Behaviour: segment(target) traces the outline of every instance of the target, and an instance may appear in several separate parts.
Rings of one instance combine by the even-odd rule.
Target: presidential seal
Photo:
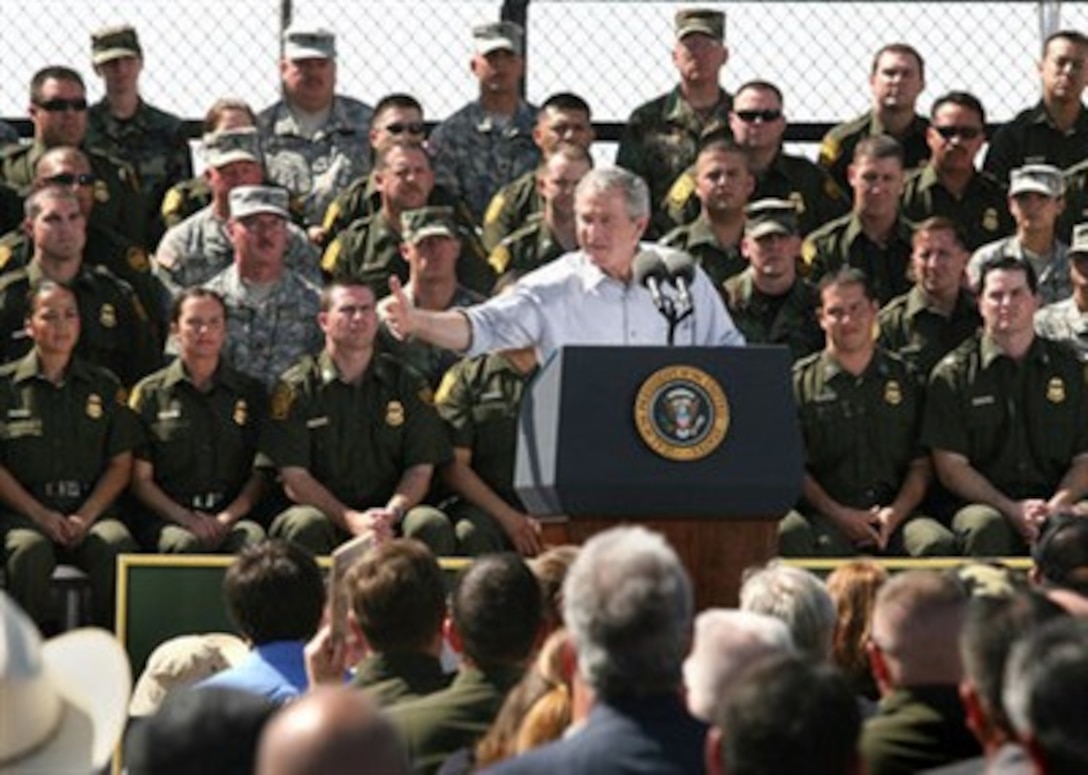
[[[698,368],[687,366],[671,366],[659,370],[650,375],[639,389],[635,401],[635,423],[640,436],[649,448],[659,455],[668,459],[687,462],[701,459],[715,451],[726,437],[730,421],[730,411],[724,390],[714,378]]]

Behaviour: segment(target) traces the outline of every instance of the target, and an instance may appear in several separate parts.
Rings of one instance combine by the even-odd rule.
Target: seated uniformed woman
[[[262,384],[235,370],[219,356],[227,336],[226,308],[219,294],[199,287],[182,291],[172,306],[170,332],[180,354],[171,364],[143,379],[134,389],[129,403],[140,419],[145,438],[136,451],[131,488],[134,499],[130,523],[140,544],[150,550],[167,553],[233,552],[264,539],[264,529],[251,518],[266,488],[265,476],[253,467],[257,440],[267,398]]]
[[[50,577],[58,560],[82,567],[90,576],[95,623],[112,628],[117,554],[138,550],[127,528],[113,515],[113,502],[129,483],[133,449],[139,441],[138,423],[126,405],[124,392],[115,375],[72,354],[80,335],[80,318],[75,293],[67,287],[46,279],[29,292],[26,331],[34,346],[27,355],[0,368],[0,524],[9,592],[39,624],[46,618]]]

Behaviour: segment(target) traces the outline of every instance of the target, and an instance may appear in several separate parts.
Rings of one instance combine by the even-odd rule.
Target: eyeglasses
[[[970,140],[978,138],[983,132],[982,128],[970,126],[943,126],[941,127],[933,127],[936,132],[945,140],[949,140],[954,137],[958,137],[964,140]]]
[[[97,180],[96,175],[89,173],[80,174],[68,173],[60,173],[44,179],[44,183],[62,186],[73,186],[78,184],[80,186],[93,186]]]
[[[84,98],[65,99],[63,98],[55,98],[50,100],[40,101],[35,101],[35,105],[48,112],[63,112],[68,111],[81,112],[86,110],[88,106],[88,101]]]
[[[424,124],[419,122],[405,123],[396,122],[386,125],[385,130],[391,134],[398,135],[406,133],[413,134],[422,134],[425,129]]]
[[[746,123],[753,123],[758,120],[764,123],[775,121],[782,117],[782,110],[767,109],[765,110],[748,110],[736,111],[735,114],[740,120]]]

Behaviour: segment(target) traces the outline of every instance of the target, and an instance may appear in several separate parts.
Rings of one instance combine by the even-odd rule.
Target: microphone
[[[648,290],[654,305],[662,315],[671,321],[674,313],[672,302],[661,291],[662,283],[669,281],[670,275],[669,270],[661,256],[653,251],[646,250],[640,252],[635,256],[632,267],[632,271],[635,281]]]
[[[696,261],[689,253],[678,251],[668,251],[663,259],[670,280],[675,286],[677,290],[681,307],[690,310],[693,306],[691,287],[694,282]]]

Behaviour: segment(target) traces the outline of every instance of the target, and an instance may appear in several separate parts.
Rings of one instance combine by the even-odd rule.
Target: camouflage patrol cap
[[[258,130],[252,127],[242,127],[205,134],[202,139],[204,159],[208,167],[217,168],[239,161],[262,162]]]
[[[524,34],[522,27],[514,22],[501,21],[493,23],[478,25],[472,28],[475,50],[477,54],[484,55],[499,50],[508,50],[518,55],[522,55]]]
[[[1088,256],[1088,223],[1080,223],[1073,227],[1072,237],[1069,248],[1069,255]]]
[[[288,211],[289,198],[286,190],[278,187],[268,186],[238,186],[229,193],[230,215],[232,220],[240,220],[250,216],[265,213],[274,214],[286,220],[290,217]]]
[[[1056,199],[1064,196],[1064,181],[1062,173],[1057,167],[1046,164],[1030,164],[1012,170],[1010,174],[1009,195],[1014,196],[1022,193],[1033,192],[1042,194],[1047,197]]]
[[[283,35],[283,56],[289,60],[316,59],[336,59],[335,34],[326,28],[300,24],[289,26]]]
[[[720,41],[724,41],[725,33],[725,13],[716,10],[694,8],[696,9],[684,9],[677,12],[675,18],[675,25],[676,39],[681,41],[686,35],[698,33],[706,35]]]
[[[415,244],[428,237],[437,236],[445,236],[457,239],[458,231],[453,208],[446,206],[429,206],[403,212],[401,216],[402,235],[405,242],[411,244]]]
[[[799,233],[796,206],[789,200],[767,198],[759,200],[749,205],[745,212],[746,216],[744,232],[745,236],[754,239],[773,234],[797,235]]]
[[[131,57],[142,58],[142,51],[135,29],[129,25],[123,25],[104,28],[93,33],[91,37],[92,51],[92,63],[96,66],[121,58]]]

